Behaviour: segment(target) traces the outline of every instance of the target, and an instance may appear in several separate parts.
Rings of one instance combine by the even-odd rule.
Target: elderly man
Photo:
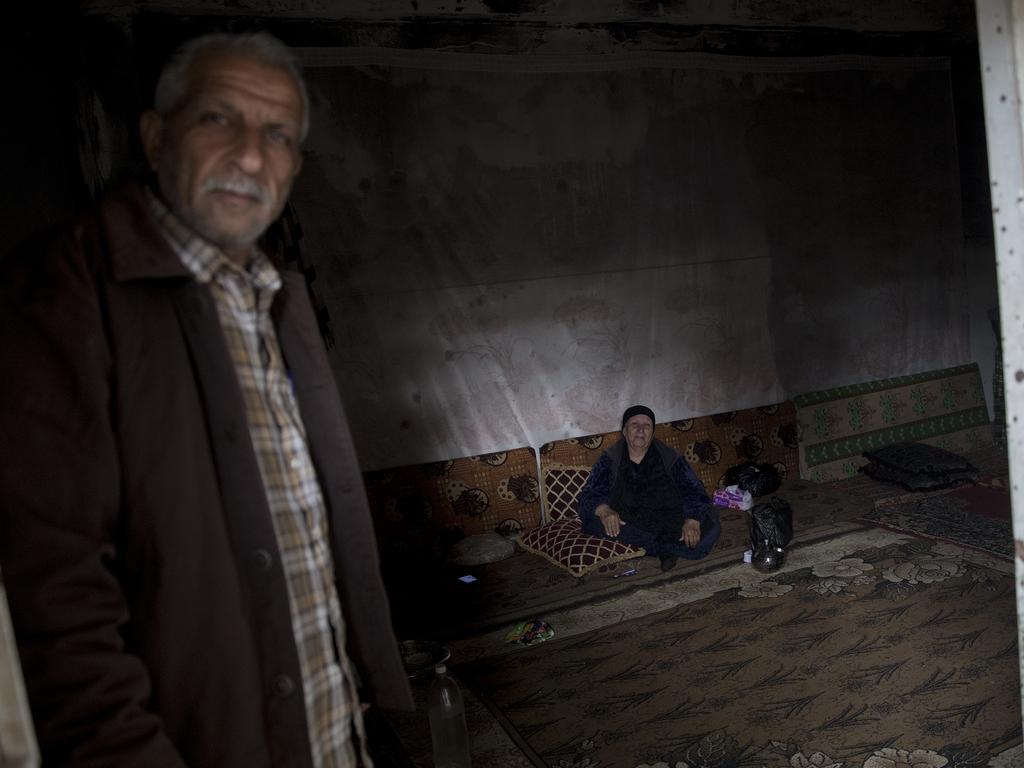
[[[44,249],[9,257],[0,276],[0,344],[6,357],[0,414],[0,559],[44,763],[158,766],[369,766],[361,710],[370,703],[399,708],[412,706],[378,569],[374,536],[352,441],[301,276],[278,272],[256,242],[282,209],[300,166],[309,106],[301,75],[286,46],[268,35],[198,37],[179,50],[161,73],[153,109],[141,117],[142,144],[154,174],[148,186],[122,189]]]
[[[623,438],[605,451],[595,464],[578,499],[578,512],[585,532],[618,540],[630,545],[644,548],[648,554],[659,557],[662,570],[668,570],[676,565],[679,557],[698,559],[708,554],[720,534],[719,519],[700,482],[686,460],[673,449],[654,437],[655,416],[652,410],[641,404],[626,409],[622,417],[621,427]]]

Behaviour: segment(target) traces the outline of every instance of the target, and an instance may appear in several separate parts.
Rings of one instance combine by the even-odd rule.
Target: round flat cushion
[[[468,536],[454,545],[451,560],[454,564],[466,566],[479,565],[499,561],[510,557],[515,551],[515,545],[514,540],[493,532]]]

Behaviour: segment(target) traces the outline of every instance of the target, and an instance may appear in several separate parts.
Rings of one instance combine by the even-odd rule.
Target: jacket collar
[[[111,274],[115,282],[121,282],[147,278],[192,277],[191,273],[172,250],[152,217],[144,198],[143,191],[138,183],[131,182],[104,198],[99,206],[98,215],[100,234],[104,241],[109,255]]]
[[[108,249],[112,279],[116,282],[153,278],[194,278],[193,274],[172,249],[154,219],[145,200],[143,189],[138,183],[130,182],[103,199],[98,210],[100,233]],[[275,297],[275,317],[280,313],[290,294],[303,290],[305,283],[302,275],[277,269],[282,284]]]

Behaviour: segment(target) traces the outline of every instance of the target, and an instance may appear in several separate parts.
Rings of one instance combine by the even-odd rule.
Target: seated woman
[[[622,419],[622,439],[606,450],[595,464],[578,498],[578,513],[584,531],[590,534],[616,539],[632,546],[643,547],[648,555],[659,556],[662,570],[668,570],[675,566],[679,557],[698,559],[707,555],[719,537],[720,527],[718,515],[699,480],[686,460],[672,448],[654,437],[654,412],[646,406],[635,405],[625,410]]]

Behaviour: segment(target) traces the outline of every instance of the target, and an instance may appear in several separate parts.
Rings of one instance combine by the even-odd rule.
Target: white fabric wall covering
[[[616,428],[623,407],[643,400],[665,421],[773,402],[807,391],[970,362],[971,358],[956,149],[948,65],[944,59],[817,58],[755,59],[697,54],[481,55],[377,49],[316,49],[305,51],[314,111],[306,164],[293,195],[338,341],[332,358],[366,470],[470,455]]]

